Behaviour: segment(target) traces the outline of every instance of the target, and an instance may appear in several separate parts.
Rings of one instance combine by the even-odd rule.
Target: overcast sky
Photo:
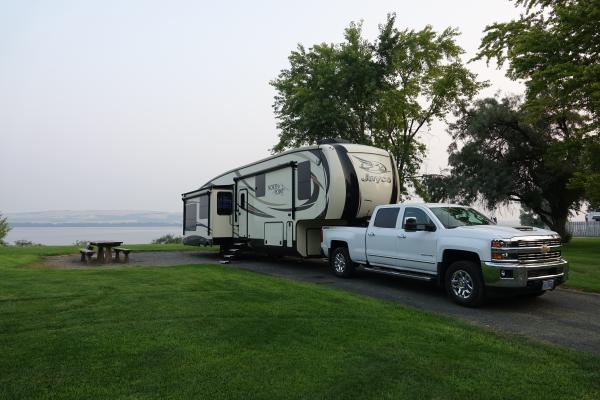
[[[396,12],[398,26],[419,29],[430,23],[437,31],[453,25],[462,31],[458,42],[466,51],[465,60],[474,56],[486,24],[515,18],[519,13],[508,0],[463,1],[259,1],[247,2],[155,1],[66,1],[0,0],[0,212],[70,209],[133,209],[179,211],[181,207],[180,193],[194,189],[221,172],[269,155],[269,149],[278,141],[272,106],[274,92],[268,83],[288,64],[287,57],[299,42],[307,46],[320,42],[341,42],[344,28],[352,21],[364,20],[365,36],[372,40],[388,12]],[[448,138],[443,124],[436,124],[425,138],[430,153],[422,172],[437,172],[446,165]],[[491,95],[497,91],[520,94],[522,86],[505,78],[503,72],[479,62],[470,64],[471,69],[493,85],[481,95]]]

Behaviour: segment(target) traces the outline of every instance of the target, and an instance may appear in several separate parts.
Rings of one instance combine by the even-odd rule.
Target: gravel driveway
[[[447,299],[442,289],[428,283],[363,272],[352,279],[338,279],[329,272],[327,264],[320,260],[276,259],[252,255],[225,266],[291,279],[315,283],[338,289],[395,302],[419,309],[458,318],[471,323],[495,330],[526,336],[547,342],[600,356],[600,295],[558,289],[538,298],[505,298],[493,299],[481,308],[473,309],[458,306]],[[221,260],[215,252],[136,252],[131,255],[131,262],[127,264],[113,264],[109,266],[98,266],[82,267],[77,256],[72,255],[66,256],[48,257],[46,262],[49,267],[68,268],[110,268],[126,266],[167,266],[205,263],[217,263]]]

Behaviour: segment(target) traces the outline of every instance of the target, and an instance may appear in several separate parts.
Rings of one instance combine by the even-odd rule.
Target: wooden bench
[[[91,262],[91,259],[92,257],[95,253],[95,251],[87,248],[83,248],[79,250],[81,255],[81,262],[87,263]]]
[[[129,260],[129,254],[131,251],[131,250],[126,248],[120,247],[116,247],[114,248],[115,254],[115,261],[120,261],[120,252],[123,252],[124,256],[124,262],[126,262],[126,264]]]

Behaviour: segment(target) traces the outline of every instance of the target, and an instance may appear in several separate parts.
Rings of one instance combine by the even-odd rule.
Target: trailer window
[[[393,208],[382,208],[377,211],[374,222],[374,227],[385,228],[395,228],[399,212],[399,207]]]
[[[233,201],[231,192],[217,192],[217,215],[231,215],[233,207],[232,205]]]
[[[255,177],[255,193],[256,197],[262,197],[265,195],[265,191],[266,183],[265,174],[261,174],[256,176]]]
[[[186,202],[184,211],[185,213],[185,230],[188,231],[196,231],[197,205],[198,205],[195,201],[191,203],[187,203]]]
[[[297,164],[298,184],[298,200],[308,200],[311,196],[311,174],[310,161],[305,161]]]
[[[199,219],[208,219],[209,213],[209,195],[207,194],[199,197],[200,202],[199,207]]]

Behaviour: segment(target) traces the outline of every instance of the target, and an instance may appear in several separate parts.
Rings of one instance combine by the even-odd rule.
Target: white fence
[[[595,222],[580,221],[575,222],[567,222],[566,229],[571,234],[575,237],[600,237],[600,222],[594,221]]]

